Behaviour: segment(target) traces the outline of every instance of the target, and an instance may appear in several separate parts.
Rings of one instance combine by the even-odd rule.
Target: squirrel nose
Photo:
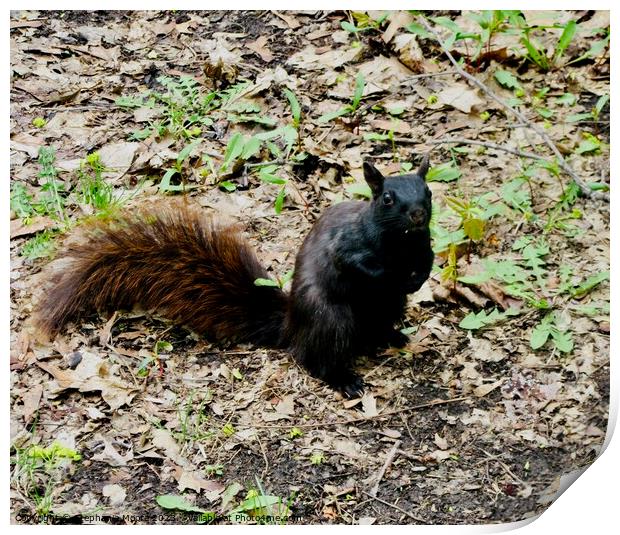
[[[424,224],[424,223],[426,219],[426,212],[423,208],[418,208],[413,210],[409,213],[412,223],[417,226]]]

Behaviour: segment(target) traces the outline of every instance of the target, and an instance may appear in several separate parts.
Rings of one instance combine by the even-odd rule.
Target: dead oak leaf
[[[99,453],[93,455],[92,459],[96,461],[100,461],[116,467],[123,466],[127,466],[128,464],[134,457],[132,448],[130,449],[123,455],[116,449],[111,440],[107,439],[103,439],[104,449]]]
[[[36,361],[39,367],[53,376],[58,385],[57,392],[73,388],[83,392],[99,391],[104,401],[114,410],[129,403],[134,396],[136,391],[126,383],[114,376],[108,363],[93,353],[84,352],[81,361],[75,370],[68,369],[64,370],[52,364]]]
[[[473,390],[473,394],[477,397],[483,397],[499,387],[504,383],[503,379],[488,384],[484,384],[477,387]]]
[[[484,104],[484,100],[479,97],[477,91],[468,87],[465,83],[457,83],[444,89],[437,94],[438,102],[442,104],[451,106],[465,113],[470,113],[473,108]]]
[[[274,57],[271,51],[267,47],[268,40],[266,36],[260,36],[257,40],[246,44],[246,48],[248,48],[259,55],[263,61],[268,63],[272,61]]]
[[[365,417],[370,418],[374,417],[378,415],[376,399],[373,395],[369,393],[365,393],[362,398],[362,402],[363,412]]]
[[[38,411],[43,391],[42,385],[38,384],[29,388],[21,397],[23,404],[23,406],[20,411],[24,419],[24,423],[29,423],[36,412]]]
[[[203,478],[199,471],[184,470],[181,467],[178,479],[178,487],[181,492],[189,488],[198,493],[204,490],[210,495],[210,499],[215,498],[223,492],[225,488],[221,483]]]

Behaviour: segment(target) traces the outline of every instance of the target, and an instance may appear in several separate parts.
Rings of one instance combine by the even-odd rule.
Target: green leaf
[[[236,131],[231,137],[228,142],[227,148],[225,153],[223,162],[221,166],[221,170],[226,170],[230,164],[238,158],[242,153],[245,142],[244,136],[240,133]]]
[[[156,497],[156,502],[162,507],[166,509],[171,509],[184,511],[189,512],[195,512],[202,513],[206,511],[193,505],[184,498],[180,496],[176,495],[162,495]]]
[[[348,105],[337,110],[324,114],[318,118],[317,122],[322,123],[326,123],[338,117],[349,114],[352,110],[350,106]]]
[[[176,169],[171,168],[167,169],[159,185],[160,191],[171,191],[176,186],[170,186],[170,182],[173,176],[177,173]]]
[[[597,103],[595,107],[595,115],[598,117],[609,100],[609,95],[602,95],[597,101]]]
[[[470,239],[474,241],[478,241],[482,239],[484,235],[485,225],[485,221],[481,219],[475,218],[469,218],[463,221],[463,229],[466,236]]]
[[[291,109],[292,117],[293,115],[294,124],[298,126],[301,121],[301,108],[300,104],[295,95],[290,89],[284,87],[283,91],[289,102]]]
[[[270,173],[260,171],[259,176],[260,180],[267,183],[282,185],[288,182],[284,179]]]
[[[359,72],[356,77],[356,81],[355,90],[351,106],[354,112],[358,107],[363,95],[365,84],[365,79],[363,73]]]
[[[531,348],[535,350],[541,348],[545,344],[549,337],[551,333],[551,327],[547,324],[541,323],[534,328],[531,334],[530,339],[530,344]]]
[[[240,157],[244,160],[248,160],[259,152],[262,142],[260,139],[254,136],[244,145],[243,150]]]
[[[278,287],[279,287],[278,283],[272,279],[258,278],[254,281],[254,285],[257,286]]]
[[[237,513],[244,512],[248,511],[249,512],[268,507],[282,503],[282,498],[275,496],[261,495],[257,495],[259,496],[254,496],[245,500],[236,508],[231,511],[230,514],[233,515]]]
[[[456,33],[460,32],[461,28],[453,21],[447,17],[443,16],[438,17],[431,17],[431,19],[434,23],[444,27]]]
[[[569,106],[573,106],[576,103],[577,99],[576,95],[575,95],[571,93],[565,93],[556,99],[556,103],[563,105]]]
[[[494,76],[498,83],[503,86],[510,89],[516,89],[521,87],[517,79],[513,74],[508,71],[499,69],[495,72]]]
[[[433,37],[431,33],[426,30],[423,26],[415,22],[410,24],[405,27],[408,31],[417,35],[421,37],[422,38],[431,38]]]
[[[546,71],[550,68],[549,61],[544,51],[540,50],[529,37],[525,37],[521,39],[521,43],[526,47],[528,54],[528,58],[536,64],[543,70]]]
[[[390,139],[390,136],[387,134],[367,133],[363,136],[364,140],[371,141],[385,141]]]
[[[353,183],[345,186],[346,191],[353,195],[361,196],[372,200],[372,192],[369,186],[365,183]]]
[[[430,168],[426,176],[426,181],[429,182],[435,181],[448,182],[456,180],[461,177],[461,173],[459,169],[450,162],[445,163]]]
[[[197,139],[182,149],[177,158],[177,164],[180,165],[189,155],[194,149],[201,141],[200,139]]]
[[[343,29],[348,32],[352,33],[356,33],[362,30],[359,28],[347,21],[342,21],[341,24],[342,29]]]
[[[571,293],[575,297],[579,298],[584,296],[594,289],[597,286],[604,281],[608,280],[610,276],[610,271],[606,271],[594,275],[589,277],[577,287],[573,289]]]
[[[243,379],[243,375],[241,373],[238,368],[234,368],[231,373],[233,377],[237,379],[237,380],[241,380]]]
[[[236,190],[237,186],[233,183],[229,181],[222,181],[218,183],[218,187],[222,188],[227,191],[232,192]]]
[[[589,120],[593,118],[591,113],[580,113],[578,114],[572,114],[567,116],[566,118],[566,122],[577,122],[585,120]]]
[[[575,150],[575,154],[581,154],[598,151],[601,147],[601,141],[596,137],[590,134],[584,133],[585,138],[579,145]]]
[[[284,201],[286,194],[286,189],[284,184],[282,188],[281,188],[279,193],[275,200],[274,207],[276,214],[280,214],[282,210]]]
[[[477,313],[472,312],[463,318],[459,324],[460,328],[468,330],[476,330],[495,323],[502,320],[506,319],[506,317],[518,314],[519,312],[514,309],[510,309],[504,313],[500,312],[495,308],[488,314],[483,310]]]
[[[294,270],[288,270],[282,277],[280,281],[280,286],[283,287],[293,278],[294,274]]]
[[[274,126],[278,123],[276,120],[270,117],[258,115],[242,114],[228,114],[227,118],[230,122],[237,123],[252,123],[261,124],[265,126]]]
[[[577,25],[576,21],[572,20],[566,24],[558,42],[553,58],[553,63],[555,64],[563,54],[566,49],[569,45],[573,38],[575,34],[577,29]]]
[[[551,333],[555,347],[560,351],[564,353],[570,353],[573,349],[574,346],[571,334],[569,332],[565,332],[554,329]]]
[[[554,114],[555,112],[552,110],[547,109],[549,108],[535,108],[536,112],[544,118],[547,119],[551,118]]]

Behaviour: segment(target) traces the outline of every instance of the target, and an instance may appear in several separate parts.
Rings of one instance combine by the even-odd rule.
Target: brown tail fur
[[[127,213],[111,221],[89,223],[86,227],[86,239],[83,244],[70,246],[63,255],[69,259],[69,264],[57,283],[43,298],[39,305],[35,320],[39,328],[49,336],[54,336],[69,322],[94,311],[129,310],[135,305],[158,312],[175,322],[214,339],[230,339],[270,346],[282,345],[281,334],[287,299],[286,294],[277,287],[255,286],[255,279],[268,277],[248,243],[231,227],[219,226],[195,208],[188,207],[185,203],[167,203],[131,214]]]

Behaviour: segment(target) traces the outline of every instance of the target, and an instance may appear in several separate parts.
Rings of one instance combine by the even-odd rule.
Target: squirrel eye
[[[393,204],[394,202],[393,198],[390,193],[386,192],[384,193],[383,194],[383,204],[387,206],[389,206]]]

